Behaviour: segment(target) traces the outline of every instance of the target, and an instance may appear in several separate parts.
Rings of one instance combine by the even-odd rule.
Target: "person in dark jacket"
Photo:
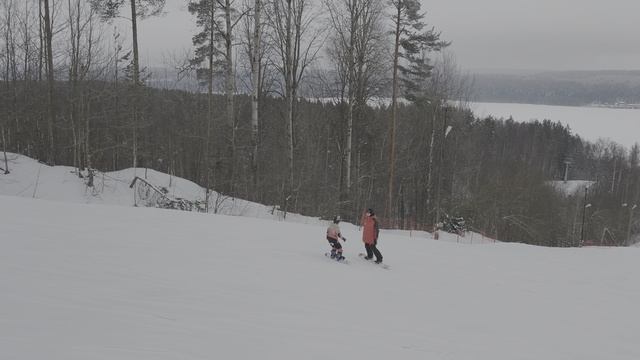
[[[379,226],[377,218],[374,213],[373,209],[369,208],[366,212],[362,219],[361,223],[363,228],[363,241],[365,245],[366,255],[365,259],[371,260],[375,254],[376,259],[375,263],[381,263],[383,259],[382,255],[377,248],[377,243],[379,235]]]

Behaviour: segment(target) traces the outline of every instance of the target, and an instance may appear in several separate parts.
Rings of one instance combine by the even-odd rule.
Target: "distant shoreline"
[[[629,148],[640,141],[640,108],[631,108],[599,106],[576,106],[509,103],[473,102],[467,104],[476,117],[482,118],[490,116],[505,119],[512,118],[517,122],[540,121],[549,120],[553,122],[559,122],[570,128],[573,133],[588,141],[596,142],[600,139],[608,139]]]

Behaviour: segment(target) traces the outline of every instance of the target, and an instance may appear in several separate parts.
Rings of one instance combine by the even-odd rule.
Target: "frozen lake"
[[[608,138],[629,148],[635,143],[640,141],[640,109],[622,109],[587,107],[576,107],[505,103],[470,103],[470,108],[479,117],[493,116],[507,118],[511,115],[515,121],[525,121],[550,119],[555,122],[560,122],[569,126],[573,133],[587,140],[595,141],[601,138]]]

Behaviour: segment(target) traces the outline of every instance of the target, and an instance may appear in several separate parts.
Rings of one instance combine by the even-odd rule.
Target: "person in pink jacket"
[[[339,261],[344,259],[342,246],[338,240],[341,239],[346,242],[346,238],[342,236],[339,226],[340,218],[339,216],[335,216],[331,225],[327,229],[327,239],[332,247],[331,253],[331,257]]]
[[[383,256],[377,248],[377,244],[379,233],[379,226],[378,221],[373,210],[370,207],[366,212],[362,220],[361,224],[363,228],[363,241],[365,245],[366,255],[365,260],[371,260],[375,254],[376,259],[375,263],[382,263]]]

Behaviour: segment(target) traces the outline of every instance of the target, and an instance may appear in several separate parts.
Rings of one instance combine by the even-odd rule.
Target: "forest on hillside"
[[[587,243],[627,246],[640,231],[634,211],[640,191],[639,148],[626,149],[612,142],[587,143],[558,123],[546,122],[517,123],[510,119],[476,118],[463,104],[470,96],[469,79],[462,75],[439,32],[429,26],[417,0],[327,0],[321,3],[305,0],[189,1],[189,8],[200,31],[194,35],[194,52],[175,64],[178,74],[197,77],[200,91],[161,89],[148,86],[149,72],[139,65],[136,32],[137,21],[161,12],[163,0],[99,1],[0,0],[0,131],[3,152],[22,153],[47,163],[74,166],[79,176],[89,169],[104,171],[143,166],[192,180],[203,187],[203,199],[209,205],[209,189],[231,196],[280,207],[283,211],[323,217],[338,215],[356,223],[365,208],[375,208],[385,228],[433,229],[450,217],[465,217],[467,228],[501,240],[549,246],[578,246]],[[571,163],[568,177],[596,182],[586,193],[562,194],[548,183],[564,178],[566,161]],[[110,18],[129,15],[133,42],[124,44],[117,33],[107,38]],[[390,104],[377,104],[371,100],[391,93]],[[320,57],[330,60],[330,70],[315,66]],[[0,160],[0,170],[10,171],[5,157]]]
[[[603,105],[613,105],[617,103],[636,104],[640,103],[640,71],[559,71],[557,72],[538,72],[526,74],[507,74],[485,73],[474,74],[474,100],[481,102],[514,103],[539,104],[569,106],[585,106],[594,104]]]

